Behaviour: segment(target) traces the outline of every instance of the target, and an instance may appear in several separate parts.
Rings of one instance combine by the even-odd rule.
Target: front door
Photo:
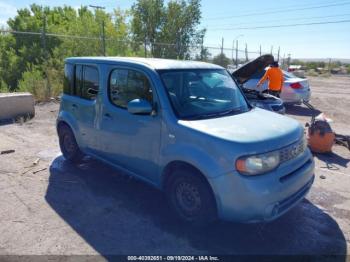
[[[161,123],[159,114],[145,115],[138,115],[132,114],[127,111],[127,103],[135,99],[144,99],[148,101],[153,105],[158,102],[154,95],[153,88],[149,79],[143,72],[130,69],[116,68],[110,71],[107,92],[104,98],[101,121],[99,127],[101,135],[100,139],[101,143],[100,147],[100,151],[104,158],[137,174],[152,182],[156,182],[158,171],[158,164],[160,145]]]

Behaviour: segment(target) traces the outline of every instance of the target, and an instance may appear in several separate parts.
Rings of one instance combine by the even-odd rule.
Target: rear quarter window
[[[66,62],[64,69],[64,78],[63,89],[63,93],[71,95],[75,94],[74,93],[74,65],[67,63]]]

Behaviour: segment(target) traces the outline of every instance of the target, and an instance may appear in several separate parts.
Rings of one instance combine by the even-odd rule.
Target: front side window
[[[127,108],[127,103],[135,99],[144,99],[153,104],[153,98],[151,86],[149,81],[147,77],[142,73],[134,70],[122,69],[116,69],[111,72],[109,83],[109,96],[112,103],[117,106],[123,108]]]
[[[176,114],[183,119],[202,119],[246,112],[249,108],[244,98],[236,84],[226,70],[218,69],[189,69],[185,70],[161,70],[159,73],[168,93],[170,99]]]

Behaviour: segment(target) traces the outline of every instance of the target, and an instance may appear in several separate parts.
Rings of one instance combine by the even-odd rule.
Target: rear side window
[[[117,106],[123,108],[127,108],[127,103],[135,99],[144,99],[153,104],[153,95],[151,86],[149,81],[147,77],[142,73],[134,70],[120,69],[115,69],[111,73],[109,81],[109,96],[112,103]]]
[[[90,66],[83,66],[83,79],[81,97],[83,98],[92,100],[96,98],[96,94],[98,93],[99,89],[99,77],[98,70],[96,67]]]
[[[74,93],[74,65],[67,63],[65,64],[64,73],[64,80],[63,89],[63,93],[71,95],[75,94]]]
[[[82,65],[76,65],[75,68],[75,82],[74,91],[74,95],[79,96],[81,96],[82,82]]]
[[[83,65],[78,64],[74,66],[70,65],[69,69],[65,67],[65,71],[71,71],[70,80],[71,85],[69,90],[71,90],[66,94],[74,95],[85,99],[94,100],[99,90],[99,75],[98,70],[95,66]],[[68,90],[68,87],[64,87]],[[67,82],[68,84],[68,79]]]

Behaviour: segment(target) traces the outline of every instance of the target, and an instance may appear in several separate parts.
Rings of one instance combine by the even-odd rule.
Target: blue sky
[[[221,38],[224,37],[224,48],[231,48],[233,40],[238,36],[239,46],[242,50],[246,42],[250,51],[258,51],[261,44],[263,50],[268,51],[273,47],[275,53],[280,45],[281,55],[290,53],[295,58],[350,58],[350,22],[329,24],[273,28],[249,29],[238,29],[244,27],[274,26],[278,25],[308,23],[328,22],[350,20],[350,1],[342,0],[306,0],[302,1],[288,0],[247,0],[243,1],[231,0],[202,0],[202,22],[201,27],[207,27],[205,45],[216,47],[221,46]],[[108,0],[98,1],[78,0],[74,1],[62,0],[35,0],[37,4],[53,6],[54,5],[71,5],[75,7],[92,4],[105,6],[109,12],[115,7],[128,8],[133,4],[134,0],[120,0],[116,1]],[[4,24],[8,18],[16,14],[16,9],[29,6],[34,0],[0,0],[0,24]],[[227,56],[232,53],[228,51]]]

